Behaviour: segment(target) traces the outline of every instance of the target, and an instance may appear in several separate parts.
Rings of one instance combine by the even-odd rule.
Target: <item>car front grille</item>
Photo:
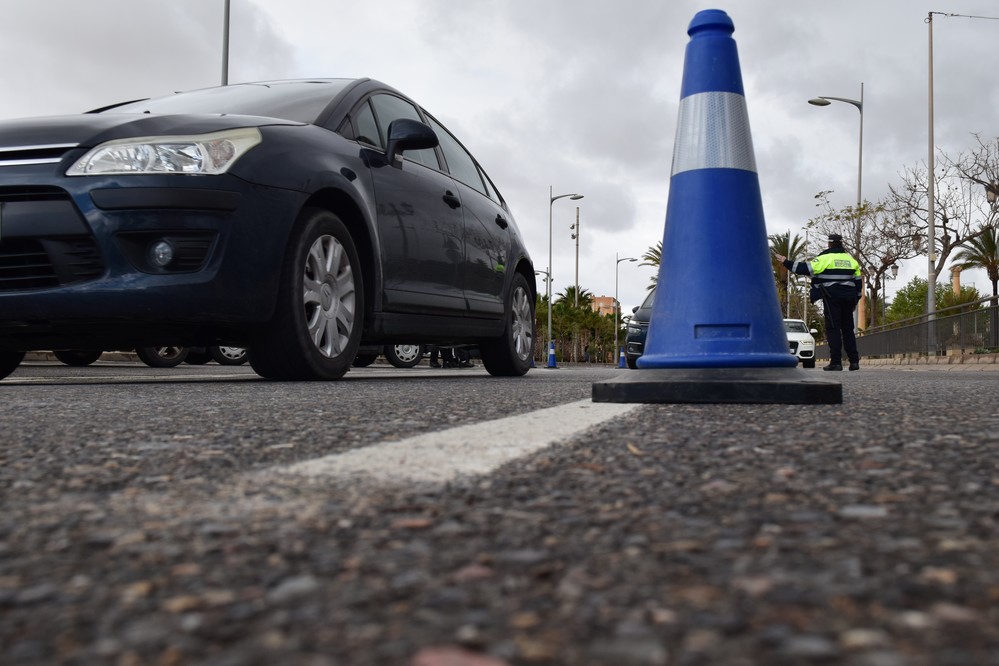
[[[12,146],[0,147],[0,167],[9,166],[17,166],[59,163],[66,152],[77,147],[77,144],[48,144],[46,145]]]
[[[55,239],[18,239],[0,240],[0,291],[11,291],[50,288],[96,278],[102,274],[103,266],[95,243],[92,238],[59,238]]]
[[[97,278],[104,272],[104,266],[94,238],[87,231],[68,195],[58,188],[41,187],[37,188],[0,188],[0,283],[0,292],[51,288]],[[4,212],[30,210],[46,211],[31,220],[37,220],[40,230],[37,234],[25,233],[23,224],[4,225]]]

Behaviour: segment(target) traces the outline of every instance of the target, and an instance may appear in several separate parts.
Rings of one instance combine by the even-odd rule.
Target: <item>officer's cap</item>
[[[833,233],[828,236],[828,241],[831,243],[841,243],[843,239],[841,235]]]

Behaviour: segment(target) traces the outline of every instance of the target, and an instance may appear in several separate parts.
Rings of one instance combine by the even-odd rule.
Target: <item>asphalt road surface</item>
[[[616,405],[590,402],[592,383],[629,371],[598,367],[537,369],[520,379],[490,378],[480,367],[460,370],[365,368],[333,383],[277,383],[260,380],[247,367],[186,366],[158,371],[139,364],[102,362],[80,370],[53,363],[27,363],[0,385],[0,662],[7,664],[261,664],[451,666],[553,665],[828,664],[877,665],[999,664],[999,373],[874,368],[842,374],[842,405]]]

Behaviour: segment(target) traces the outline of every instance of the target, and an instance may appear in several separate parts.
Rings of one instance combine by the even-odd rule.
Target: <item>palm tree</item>
[[[779,297],[782,304],[782,310],[787,308],[789,296],[789,271],[777,260],[776,255],[782,255],[793,261],[805,259],[806,247],[804,241],[796,234],[792,240],[789,231],[782,234],[775,234],[768,236],[770,243],[772,268],[775,278]]]
[[[580,332],[584,327],[584,323],[587,319],[587,315],[592,313],[593,294],[587,289],[580,287],[578,293],[576,286],[568,286],[556,296],[553,307],[553,314],[557,314],[560,326],[555,326],[563,336],[557,336],[570,343],[568,347],[559,347],[570,349],[572,360],[577,362],[581,355],[582,347],[586,342],[581,340]]]
[[[966,242],[954,256],[955,266],[963,270],[980,268],[985,270],[992,285],[992,306],[996,307],[999,290],[999,251],[997,251],[997,234],[995,226],[986,226],[981,234]]]
[[[657,268],[661,266],[662,241],[660,241],[654,246],[650,246],[646,252],[642,256],[643,261],[639,266],[652,266]],[[658,275],[658,269],[655,274],[651,277],[651,283],[648,289],[650,290],[656,287]]]

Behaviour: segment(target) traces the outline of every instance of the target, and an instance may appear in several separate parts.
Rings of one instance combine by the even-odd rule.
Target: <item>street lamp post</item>
[[[862,81],[861,88],[860,100],[829,96],[822,96],[808,100],[808,103],[817,106],[827,106],[833,101],[838,101],[850,104],[856,107],[860,114],[859,148],[858,153],[857,201],[858,210],[862,203],[862,171],[863,149],[863,108],[864,86]]]
[[[619,258],[616,252],[615,281],[615,294],[614,298],[615,318],[614,354],[620,356],[620,351],[618,346],[619,342],[620,314],[620,305],[618,299],[618,276],[620,263],[624,261],[636,262],[637,258],[626,257],[624,258]]]
[[[571,235],[571,239],[575,240],[575,271],[574,294],[574,308],[578,310],[579,304],[579,256],[580,234],[581,230],[580,223],[580,209],[577,205],[576,210],[576,220],[574,224],[570,225]],[[577,339],[578,327],[574,326],[572,345],[572,359],[574,363],[578,361],[577,351],[578,349],[578,341]]]
[[[547,288],[547,284],[551,281],[550,280],[551,275],[549,270],[534,270],[535,275],[544,275],[545,277],[543,278],[546,284],[546,288],[545,292],[546,294],[546,298],[548,298],[548,294],[550,293]],[[546,304],[550,314],[551,306],[550,301]]]
[[[569,226],[572,231],[571,239],[575,240],[575,290],[574,307],[578,308],[579,300],[579,256],[580,234],[581,230],[580,221],[580,209],[577,205],[576,210],[576,220],[574,224]]]
[[[554,340],[552,334],[552,311],[553,307],[552,298],[552,285],[551,272],[549,272],[547,293],[548,297],[548,332],[549,350],[546,368],[556,368],[554,345]],[[548,269],[552,272],[552,241],[553,237],[552,218],[552,211],[554,202],[560,199],[568,197],[573,200],[583,199],[583,195],[574,193],[555,196],[553,194],[552,186],[550,186],[549,244],[549,260]]]
[[[222,73],[221,82],[223,86],[228,86],[229,51],[230,15],[230,0],[224,0],[224,6],[223,29],[222,58]]]

